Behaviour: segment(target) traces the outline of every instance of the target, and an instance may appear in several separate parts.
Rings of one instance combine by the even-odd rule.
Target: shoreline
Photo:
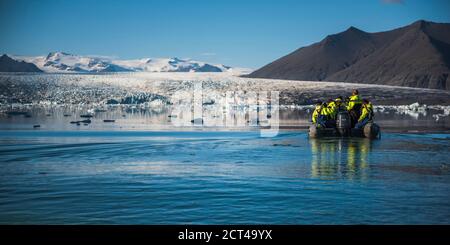
[[[182,133],[232,133],[258,133],[262,128],[255,129],[247,128],[231,128],[226,129],[222,128],[187,128],[165,129],[151,129],[147,130],[139,129],[132,129],[130,128],[117,130],[105,129],[106,130],[92,129],[64,130],[58,129],[53,130],[45,129],[36,129],[30,128],[28,129],[0,129],[0,133],[7,133],[16,132],[27,133],[31,132],[39,134],[40,133],[83,133],[81,134],[90,133],[96,134],[107,133],[122,134],[131,133],[167,133],[171,134]],[[395,134],[411,134],[415,135],[426,134],[441,134],[450,135],[450,128],[446,129],[410,129],[388,128],[381,131],[382,133]],[[301,126],[297,127],[288,126],[284,127],[279,127],[279,133],[297,133],[308,134],[308,127]],[[354,137],[328,137],[331,138],[356,138]]]

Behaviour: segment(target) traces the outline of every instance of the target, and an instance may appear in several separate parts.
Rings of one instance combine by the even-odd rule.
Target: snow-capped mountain
[[[195,61],[189,60],[185,60],[177,58],[144,58],[146,59],[130,60],[117,60],[111,61],[115,64],[130,70],[136,71],[159,72],[222,72],[227,71],[231,68],[223,65],[213,65],[202,62]]]
[[[38,68],[45,72],[111,72],[132,71],[109,62],[100,58],[94,57],[87,57],[70,54],[62,52],[52,52],[45,56],[28,57],[20,56],[13,56],[14,59],[18,60],[22,60],[26,62],[35,64]]]
[[[132,60],[118,60],[102,57],[81,56],[60,52],[52,52],[45,56],[37,56],[33,57],[21,56],[12,56],[15,60],[28,62],[34,64],[40,69],[45,72],[102,72],[131,72],[135,71],[158,72],[222,72],[231,71],[231,67],[226,66],[219,64],[209,64],[204,62],[194,61],[189,59],[169,58],[148,58]]]

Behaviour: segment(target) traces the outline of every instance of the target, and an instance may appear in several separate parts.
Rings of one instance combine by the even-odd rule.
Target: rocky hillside
[[[0,55],[0,72],[42,72],[40,69],[33,64],[32,63],[28,63],[24,61],[17,61],[13,59],[6,55],[2,55],[1,57]]]
[[[450,90],[450,24],[418,21],[408,26],[384,32],[370,33],[351,27],[344,32],[328,36],[320,42],[299,49],[259,69],[248,75],[248,77],[299,80],[347,82],[356,83],[391,85]]]

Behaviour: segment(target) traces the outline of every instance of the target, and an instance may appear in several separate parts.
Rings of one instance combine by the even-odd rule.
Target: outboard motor
[[[351,121],[350,114],[346,111],[341,111],[337,113],[336,128],[340,136],[349,136],[351,131]]]
[[[374,139],[378,138],[379,140],[381,137],[380,127],[377,124],[370,122],[364,126],[363,130],[364,136],[367,138]]]

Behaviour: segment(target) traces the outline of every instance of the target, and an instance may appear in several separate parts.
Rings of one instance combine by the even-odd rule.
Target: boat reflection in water
[[[310,142],[312,156],[311,169],[311,175],[313,178],[332,179],[337,179],[341,178],[346,179],[358,179],[363,180],[367,179],[370,164],[369,159],[369,155],[372,145],[372,140],[365,138],[341,138],[319,139],[312,139],[311,137]]]

